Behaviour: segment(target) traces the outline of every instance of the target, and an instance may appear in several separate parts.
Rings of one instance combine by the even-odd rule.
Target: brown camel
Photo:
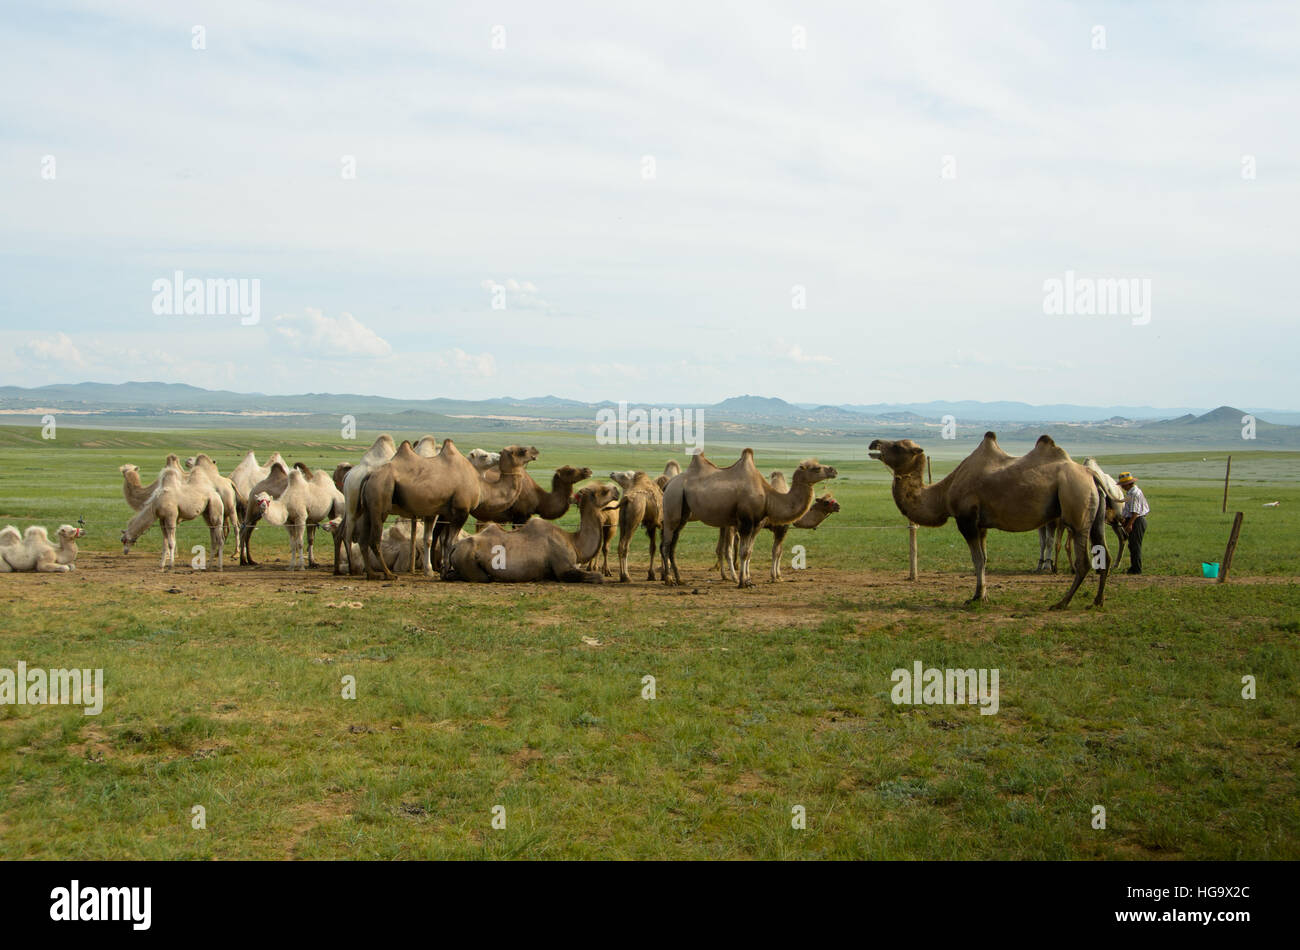
[[[815,460],[805,460],[795,471],[790,492],[779,492],[764,480],[754,464],[752,449],[746,448],[738,461],[726,468],[719,468],[699,453],[695,454],[686,470],[671,480],[664,492],[664,514],[661,547],[661,566],[666,584],[681,584],[675,556],[676,544],[686,523],[694,519],[716,528],[736,528],[739,547],[740,567],[737,584],[740,588],[754,586],[749,570],[753,544],[764,518],[774,525],[790,524],[805,514],[813,502],[813,484],[837,476],[835,467],[822,465]]]
[[[782,580],[780,567],[784,541],[791,527],[814,530],[831,515],[841,510],[838,502],[828,493],[817,498],[804,515],[789,525],[773,525],[765,520],[762,527],[773,534],[771,581],[776,582]],[[736,536],[733,529],[720,529],[718,542],[715,550],[716,558],[714,568],[718,569],[723,580],[736,580],[735,563]],[[789,490],[783,472],[775,471],[769,475],[769,483],[776,491],[783,492]]]
[[[360,486],[357,509],[349,508],[349,517],[360,531],[363,550],[367,552],[367,579],[373,578],[370,561],[378,562],[388,580],[395,576],[383,560],[379,548],[384,522],[390,513],[409,518],[424,520],[425,572],[432,574],[432,530],[436,521],[440,537],[453,540],[463,527],[471,512],[481,505],[495,506],[505,511],[517,498],[525,465],[538,457],[537,449],[510,445],[501,451],[499,476],[489,483],[480,478],[476,469],[459,451],[451,440],[447,438],[435,458],[424,458],[417,454],[408,442],[403,442],[392,459],[365,473]],[[444,574],[449,566],[451,545],[443,542],[441,561]]]
[[[913,440],[874,440],[869,447],[871,456],[887,465],[894,473],[892,492],[897,506],[911,522],[924,526],[942,526],[951,516],[968,544],[976,576],[976,588],[970,603],[985,602],[986,531],[994,529],[1012,532],[1031,531],[1059,517],[1070,535],[1075,574],[1070,590],[1051,609],[1066,608],[1095,560],[1100,578],[1094,605],[1102,606],[1109,562],[1104,533],[1105,492],[1093,472],[1076,462],[1047,435],[1041,435],[1032,451],[1022,457],[1012,457],[1001,449],[993,432],[987,432],[980,445],[945,478],[931,485],[924,484],[925,453]]]
[[[552,486],[549,492],[543,489],[526,471],[523,475],[519,495],[511,506],[504,512],[499,523],[524,524],[534,515],[547,520],[558,520],[568,511],[573,494],[573,485],[591,477],[592,470],[586,467],[578,468],[566,465],[556,470],[552,478]]]
[[[450,566],[445,576],[448,580],[519,582],[550,580],[569,582],[602,583],[604,577],[598,572],[581,570],[577,565],[594,557],[601,540],[600,511],[618,500],[618,490],[613,484],[591,485],[577,494],[581,522],[578,531],[570,533],[551,521],[536,518],[510,532],[493,523],[454,545],[450,558]]]
[[[608,549],[617,529],[621,502],[616,498],[598,509],[598,513],[601,530],[601,541],[599,547],[589,560],[579,563],[580,568],[591,571],[596,570],[596,561],[599,556],[601,563],[600,572],[604,578],[613,576],[608,564]],[[574,504],[579,503],[585,495],[596,491],[602,487],[601,483],[595,482],[577,491],[574,496]]]
[[[620,472],[611,472],[610,476],[624,491],[618,507],[619,547],[619,582],[630,582],[627,565],[630,543],[638,527],[644,527],[649,539],[649,557],[648,580],[655,581],[654,562],[656,546],[656,534],[662,526],[663,493],[657,481],[649,478],[644,471],[632,470]]]

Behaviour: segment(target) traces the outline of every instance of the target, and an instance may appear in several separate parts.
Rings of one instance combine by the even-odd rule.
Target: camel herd
[[[224,569],[224,542],[237,529],[240,565],[255,565],[250,539],[259,521],[287,529],[291,570],[317,566],[313,542],[318,526],[332,533],[335,574],[393,578],[400,572],[439,574],[443,580],[600,582],[613,575],[608,562],[609,544],[617,532],[618,579],[628,583],[631,540],[640,529],[649,540],[647,580],[682,584],[675,551],[683,528],[694,520],[718,530],[715,569],[742,588],[754,585],[750,567],[755,541],[763,529],[773,534],[771,581],[780,581],[783,542],[791,528],[814,529],[841,508],[831,495],[813,496],[816,484],[837,477],[836,468],[808,459],[797,466],[788,482],[781,471],[762,478],[749,448],[731,465],[721,468],[701,453],[692,454],[685,470],[671,459],[657,478],[639,470],[611,472],[609,481],[577,486],[593,477],[591,468],[565,465],[555,470],[548,491],[526,471],[539,454],[536,448],[511,444],[494,453],[479,448],[463,455],[451,439],[396,443],[385,433],[358,459],[326,473],[273,453],[264,467],[250,450],[227,478],[207,454],[168,456],[156,480],[145,486],[135,464],[121,465],[123,496],[134,513],[121,535],[124,554],[155,521],[163,532],[162,570],[175,565],[176,525],[183,520],[204,520],[218,571]],[[899,510],[916,526],[939,526],[953,518],[970,550],[977,585],[971,602],[986,601],[987,531],[1040,532],[1039,570],[1055,570],[1056,551],[1065,538],[1074,579],[1055,609],[1067,606],[1091,568],[1100,575],[1094,605],[1102,605],[1111,559],[1104,540],[1108,522],[1124,547],[1120,515],[1123,493],[1092,459],[1078,464],[1046,434],[1021,458],[1006,454],[990,431],[972,453],[938,483],[926,484],[926,454],[913,440],[873,440],[869,454],[893,471],[892,495]],[[52,543],[44,527],[0,529],[0,571],[64,571],[72,569],[81,528],[63,525]],[[576,532],[555,523],[574,505],[580,514]]]

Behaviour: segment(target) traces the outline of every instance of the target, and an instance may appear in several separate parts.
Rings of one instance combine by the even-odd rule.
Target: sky
[[[967,399],[1166,406],[1252,405],[1297,410],[1295,261],[1300,260],[1300,5],[1292,3],[670,3],[156,3],[55,1],[0,7],[0,386],[151,380],[266,393],[351,392],[411,398],[557,395],[590,400],[709,402],[746,393],[833,404]],[[185,279],[258,281],[257,322],[235,313],[160,313],[155,281]],[[1078,307],[1048,304],[1053,280]],[[1101,307],[1073,295],[1109,285]]]

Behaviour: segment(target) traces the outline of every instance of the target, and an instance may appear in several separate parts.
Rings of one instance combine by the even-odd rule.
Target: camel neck
[[[595,557],[599,550],[603,536],[598,507],[593,499],[587,499],[580,504],[580,522],[578,530],[571,536],[578,564]]]
[[[939,526],[947,521],[948,515],[940,485],[925,486],[918,472],[904,475],[895,475],[892,487],[892,494],[899,509],[914,523],[924,526]]]

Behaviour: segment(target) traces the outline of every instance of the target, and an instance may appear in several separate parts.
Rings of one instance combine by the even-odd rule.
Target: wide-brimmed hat
[[[1136,483],[1137,481],[1136,477],[1131,474],[1131,472],[1126,471],[1119,474],[1117,480],[1118,484],[1123,485]]]

